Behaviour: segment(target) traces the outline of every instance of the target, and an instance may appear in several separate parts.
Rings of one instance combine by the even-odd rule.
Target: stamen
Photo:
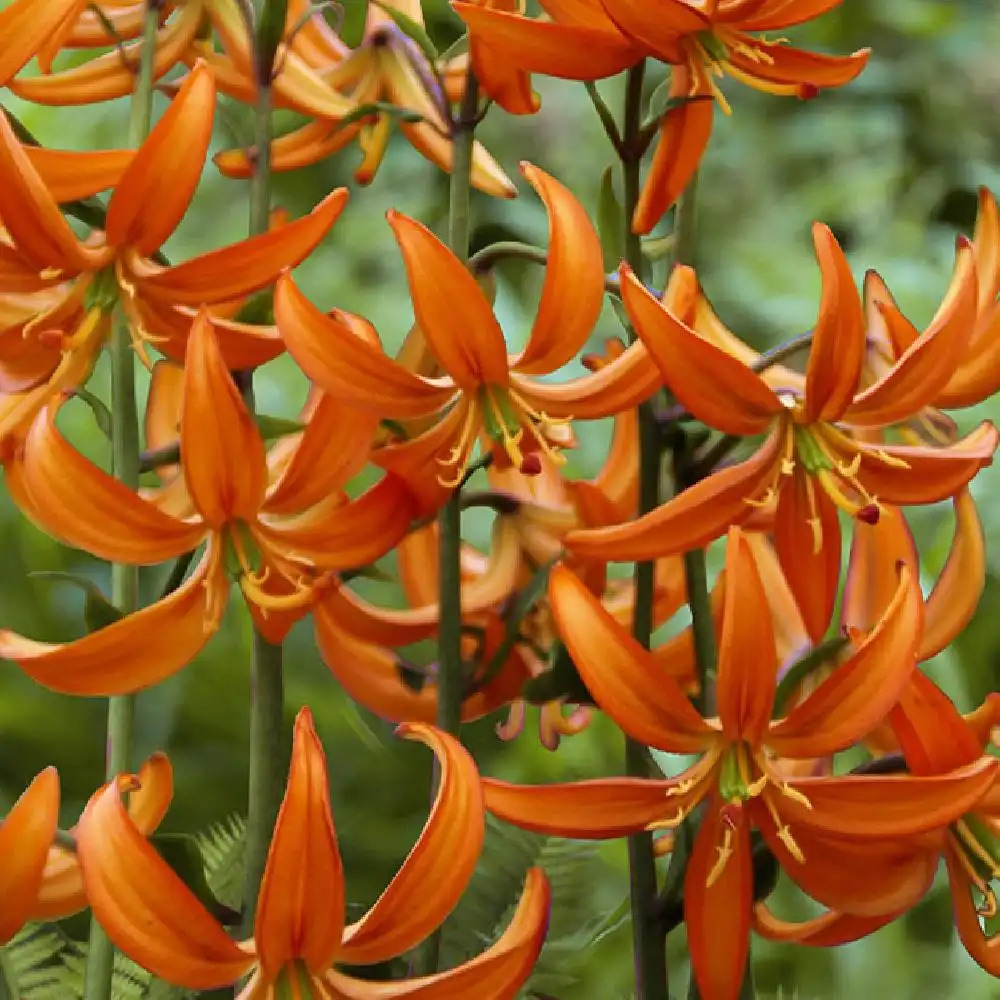
[[[734,832],[733,827],[727,824],[723,833],[723,841],[721,845],[717,845],[718,858],[709,873],[706,880],[706,888],[711,887],[721,875],[729,859],[734,852],[732,845]]]
[[[442,475],[437,476],[439,484],[449,489],[456,488],[463,478],[470,454],[480,428],[481,416],[478,404],[470,396],[464,396],[457,405],[466,406],[467,410],[460,429],[457,442],[449,451],[445,458],[437,458],[437,463],[445,468],[454,468],[454,474],[448,478]]]

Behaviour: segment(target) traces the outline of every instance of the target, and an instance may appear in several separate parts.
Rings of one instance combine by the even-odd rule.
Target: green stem
[[[658,891],[652,833],[642,832],[628,837],[629,881],[637,1000],[669,1000],[666,937],[659,922],[654,916]],[[645,62],[639,62],[627,75],[622,139],[619,148],[623,171],[625,258],[642,281],[647,269],[639,235],[632,230],[632,219],[640,194],[642,153],[639,147]],[[639,515],[656,508],[659,499],[660,457],[659,434],[651,406],[640,406],[639,421]],[[635,591],[632,631],[636,639],[648,649],[653,629],[654,562],[636,562],[634,573]],[[646,747],[626,735],[625,744],[625,769],[628,776],[650,777],[650,762]]]
[[[269,643],[254,627],[252,640],[250,745],[248,811],[244,860],[245,866],[243,901],[242,938],[252,937],[259,888],[284,787],[284,746],[282,734],[284,698],[282,646]]]
[[[459,732],[465,683],[461,649],[462,632],[460,555],[461,547],[461,490],[457,487],[439,512],[439,604],[440,608],[436,724],[443,731],[455,734]],[[468,259],[471,227],[470,208],[471,170],[475,128],[478,120],[479,104],[478,83],[470,68],[457,118],[453,123],[453,158],[449,195],[448,242],[453,253],[463,261]],[[427,939],[414,957],[414,972],[425,975],[435,972],[440,964],[441,932],[440,928]],[[437,788],[440,773],[435,765],[432,787]]]
[[[704,549],[695,549],[685,553],[683,557],[689,605],[692,619],[691,625],[694,648],[696,668],[700,683],[697,705],[703,716],[715,715],[715,671],[716,649],[714,622],[711,610],[707,578],[706,556]]]
[[[271,144],[273,125],[273,91],[269,82],[258,81],[257,99],[254,118],[254,152],[253,169],[250,180],[250,206],[249,235],[255,235],[267,232],[269,226],[271,199]]]
[[[134,490],[139,486],[139,434],[134,372],[134,358],[128,324],[124,317],[118,317],[114,324],[110,348],[111,364],[111,428],[113,473],[124,485]],[[147,0],[144,13],[143,45],[139,72],[131,103],[128,140],[131,147],[138,147],[149,133],[153,92],[153,66],[161,0]],[[131,769],[134,717],[134,695],[122,695],[109,698],[106,745],[106,781]],[[88,957],[85,971],[84,994],[86,1000],[111,1000],[115,948],[93,915],[90,924]],[[111,568],[111,600],[124,613],[134,612],[138,606],[139,575],[137,566],[113,564]]]

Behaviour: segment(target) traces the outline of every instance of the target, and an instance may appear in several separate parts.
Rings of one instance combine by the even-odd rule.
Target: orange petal
[[[33,103],[49,105],[83,105],[131,95],[135,86],[134,66],[140,63],[142,40],[123,46],[123,52],[115,49],[61,72],[19,78],[9,83],[10,89],[20,97]],[[157,80],[170,70],[182,57],[193,41],[202,21],[203,5],[198,2],[182,5],[178,14],[158,34],[153,65],[153,79]]]
[[[483,777],[482,784],[486,809],[498,818],[527,830],[559,836],[583,839],[605,839],[618,837],[644,830],[650,825],[673,817],[681,806],[690,804],[684,795],[667,796],[677,789],[678,781],[631,778],[605,778],[548,785],[521,785]]]
[[[53,198],[60,203],[86,198],[117,184],[136,154],[131,150],[118,150],[74,152],[26,146],[24,151]]]
[[[871,917],[862,917],[844,914],[834,910],[829,910],[819,916],[799,922],[790,922],[777,917],[763,901],[754,906],[752,927],[757,934],[771,941],[800,944],[816,947],[834,947],[855,941],[867,936],[896,919],[901,914],[893,913]]]
[[[631,224],[634,233],[648,234],[670,208],[688,185],[697,170],[710,139],[714,120],[714,102],[709,96],[699,96],[675,105],[661,118],[657,142],[648,173],[644,182]],[[687,98],[691,92],[689,70],[684,66],[673,66],[669,96],[673,98]]]
[[[272,982],[286,964],[301,958],[311,972],[318,973],[330,966],[341,945],[345,915],[345,890],[342,865],[331,813],[326,758],[314,728],[310,709],[303,707],[296,716],[292,757],[285,794],[277,817],[258,900],[254,934],[263,977]]]
[[[712,23],[710,15],[694,7],[684,0],[665,0],[654,7],[640,0],[600,0],[606,13],[625,35],[638,41],[648,50],[648,54],[674,65],[684,61],[680,43],[684,36],[711,31]]]
[[[774,528],[774,539],[781,565],[809,635],[814,643],[819,642],[829,626],[837,596],[840,581],[841,537],[838,511],[830,497],[809,474],[796,467],[789,481],[785,481],[779,492]]]
[[[250,969],[254,960],[237,945],[172,870],[127,815],[115,783],[93,796],[84,812],[77,831],[77,850],[92,911],[115,944],[126,954],[158,976],[191,989],[212,989],[233,983]]]
[[[90,696],[106,696],[129,693],[157,684],[190,663],[216,630],[208,608],[223,607],[228,595],[228,580],[206,572],[207,558],[183,585],[165,598],[80,639],[63,644],[36,642],[7,630],[0,630],[0,657],[16,662],[22,670],[43,686],[62,693]]]
[[[684,910],[692,968],[701,996],[719,1000],[737,1000],[740,994],[747,961],[753,892],[753,874],[748,821],[744,810],[737,808],[735,820],[717,798],[708,806],[697,833],[685,876],[684,895]],[[721,872],[717,871],[726,850],[733,852],[725,860]]]
[[[491,47],[481,34],[469,38],[469,57],[481,90],[507,112],[514,115],[529,115],[539,111],[541,99],[532,87],[530,75],[507,61],[502,51]],[[457,82],[459,95],[464,91],[464,75]],[[446,84],[455,77],[446,77]]]
[[[781,456],[783,434],[771,435],[757,451],[742,463],[719,470],[653,511],[627,524],[592,530],[569,532],[564,543],[577,555],[624,561],[645,560],[700,547],[721,536],[730,525],[740,523],[750,515],[752,508],[747,502],[761,497],[776,475]]]
[[[514,388],[537,409],[553,417],[575,417],[579,419],[596,419],[625,412],[651,397],[663,381],[644,344],[637,342],[607,364],[583,376],[561,383],[539,380],[513,372],[510,378]]]
[[[822,293],[807,367],[804,418],[807,422],[837,420],[847,408],[857,390],[865,348],[863,307],[848,263],[832,231],[820,222],[813,225],[814,246],[821,273]]]
[[[491,9],[472,3],[453,0],[452,7],[468,26],[473,38],[481,37],[498,56],[511,65],[525,71],[576,80],[594,80],[615,75],[640,61],[642,55],[638,46],[608,24],[608,28],[581,24],[558,24]]]
[[[897,738],[911,774],[924,775],[942,774],[975,762],[983,754],[983,746],[951,700],[920,670],[914,672],[890,716],[893,731]]]
[[[360,125],[355,123],[342,126],[325,118],[309,122],[297,129],[276,138],[271,144],[270,164],[272,172],[283,172],[297,169],[317,163],[347,146],[356,139]],[[224,176],[237,179],[247,179],[253,175],[254,161],[243,147],[216,153],[212,161]]]
[[[998,760],[984,755],[971,764],[943,775],[914,777],[909,775],[802,778],[789,779],[789,787],[809,800],[810,808],[803,805],[797,796],[780,796],[781,816],[794,826],[807,826],[855,840],[870,838],[901,838],[937,830],[950,824],[975,807],[996,780]]]
[[[756,39],[757,44],[748,46],[748,53],[735,48],[729,52],[727,69],[744,83],[762,90],[780,93],[801,93],[800,87],[819,88],[838,87],[856,78],[866,66],[871,53],[870,49],[863,49],[846,56],[836,56],[812,52],[777,43],[765,43]],[[786,91],[787,86],[796,90]]]
[[[13,243],[22,264],[26,262],[39,271],[54,268],[73,274],[102,266],[109,258],[104,248],[83,246],[64,218],[55,199],[14,133],[5,115],[0,114],[0,216],[9,239]]]
[[[994,302],[981,312],[975,327],[971,343],[948,382],[934,401],[937,406],[944,408],[955,408],[973,405],[994,394],[1000,387],[1000,303]]]
[[[203,311],[193,323],[186,354],[180,437],[182,466],[187,487],[199,513],[208,526],[217,531],[228,522],[239,519],[249,522],[256,520],[267,485],[267,471],[263,441],[224,362],[211,326]]]
[[[582,678],[599,706],[636,740],[671,752],[688,753],[703,750],[714,734],[672,678],[660,669],[653,655],[633,639],[605,610],[594,596],[569,569],[559,565],[550,574],[548,595],[555,624]]]
[[[130,166],[114,190],[108,206],[106,235],[110,244],[117,247],[131,247],[144,257],[152,256],[174,231],[187,210],[201,175],[212,132],[216,94],[211,72],[200,62],[189,75],[166,111],[137,152]]]
[[[508,360],[503,334],[488,302],[476,280],[461,261],[421,223],[391,210],[387,216],[403,255],[416,320],[438,360],[459,386],[469,389],[476,388],[485,383],[502,386],[508,382]]]
[[[638,335],[643,341],[660,370],[666,384],[678,399],[695,417],[725,433],[736,435],[755,435],[764,432],[782,410],[782,403],[760,377],[742,363],[701,337],[679,320],[645,288],[626,264],[620,271],[623,302]]]
[[[58,31],[66,24],[75,20],[86,5],[84,0],[16,0],[0,11],[0,38],[4,38],[4,44],[0,52],[0,86],[6,86],[11,80],[40,50],[49,36]]]
[[[141,296],[172,304],[197,306],[228,301],[259,290],[275,282],[283,270],[296,266],[313,251],[336,221],[347,201],[348,193],[344,187],[333,191],[306,215],[269,231],[202,255],[181,264],[140,274],[136,279]]]
[[[380,347],[360,339],[350,326],[335,315],[325,316],[303,295],[289,275],[283,275],[277,283],[274,304],[276,322],[289,352],[310,379],[326,392],[338,399],[375,412],[381,418],[404,419],[432,414],[443,408],[454,395],[454,387],[437,384],[413,374],[390,359]]]
[[[751,547],[740,529],[735,527],[730,530],[727,541],[726,580],[721,636],[719,641],[717,694],[719,718],[727,738],[734,742],[743,741],[752,746],[760,742],[768,726],[773,706],[778,664],[773,627],[767,598]]]
[[[396,546],[408,530],[415,517],[415,506],[409,491],[398,477],[389,474],[360,496],[338,507],[287,523],[274,525],[260,524],[255,529],[277,549],[308,556],[318,568],[333,570],[363,567],[374,561]]]
[[[555,371],[573,359],[585,344],[598,319],[603,303],[604,266],[600,241],[586,212],[570,191],[551,176],[528,162],[522,162],[521,171],[545,203],[549,224],[549,250],[541,299],[525,350],[512,361],[512,366],[521,374],[543,374]]]
[[[323,979],[343,1000],[369,1000],[376,996],[381,1000],[466,1000],[477,995],[492,1000],[514,1000],[531,973],[541,948],[548,924],[550,897],[548,881],[541,869],[533,868],[528,871],[521,898],[509,925],[497,942],[478,956],[450,970],[425,977],[376,983],[355,979],[332,970]]]
[[[975,503],[968,489],[964,489],[953,498],[955,517],[955,531],[946,561],[926,601],[924,630],[917,654],[920,661],[929,659],[944,649],[958,636],[973,617],[986,584],[987,572],[984,532]]]
[[[873,730],[897,701],[914,669],[916,651],[923,623],[923,604],[918,584],[910,567],[902,566],[895,596],[878,625],[857,651],[784,718],[772,725],[767,741],[777,754],[790,757],[819,757],[844,749]]]
[[[57,827],[59,806],[59,779],[55,768],[50,767],[39,773],[17,801],[0,825],[0,894],[4,904],[0,911],[0,945],[8,942],[28,918],[40,890],[46,859]]]
[[[954,277],[945,301],[930,325],[905,351],[889,371],[873,385],[856,396],[843,418],[846,422],[866,426],[883,426],[904,421],[919,412],[921,408],[933,402],[946,385],[968,344],[976,319],[977,280],[971,247],[965,245],[958,252]],[[893,309],[892,305],[884,305],[883,312]]]
[[[55,426],[57,404],[50,404],[33,423],[26,442],[23,461],[24,481],[28,494],[29,508],[25,513],[60,540],[107,560],[141,565],[158,563],[197,547],[204,537],[204,525],[180,521],[162,512],[86,459],[68,443]]]
[[[896,445],[862,446],[858,449],[861,456],[859,478],[869,492],[885,502],[905,505],[931,503],[952,497],[964,487],[982,467],[991,463],[1000,436],[992,423],[985,421],[955,444],[937,448],[918,446]],[[879,452],[904,462],[905,467],[887,465],[879,459]]]
[[[421,722],[402,724],[398,735],[425,743],[434,751],[439,767],[438,789],[428,819],[414,847],[387,888],[364,915],[346,929],[339,960],[349,964],[367,965],[381,962],[413,947],[439,927],[461,898],[476,868],[485,835],[484,807],[478,772],[471,756],[454,737]]]

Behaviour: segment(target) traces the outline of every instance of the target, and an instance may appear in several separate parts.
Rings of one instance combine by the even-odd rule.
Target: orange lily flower
[[[896,703],[912,674],[923,606],[909,567],[903,566],[893,600],[880,622],[836,672],[784,717],[771,721],[778,660],[766,594],[751,549],[739,527],[729,532],[717,685],[718,718],[702,719],[677,685],[569,571],[557,567],[550,579],[550,598],[556,623],[581,675],[598,704],[634,739],[668,752],[701,754],[701,758],[678,777],[661,781],[618,778],[527,788],[484,779],[486,807],[502,818],[530,829],[576,837],[612,837],[646,828],[674,828],[700,801],[708,804],[688,866],[684,893],[691,959],[702,995],[713,1000],[736,998],[742,979],[751,913],[750,827],[757,826],[793,880],[821,902],[836,906],[849,892],[855,914],[874,915],[898,911],[901,899],[913,901],[928,885],[908,870],[901,876],[864,859],[867,841],[922,834],[945,827],[982,796],[996,778],[996,762],[983,758],[944,777],[852,776],[838,778],[786,776],[780,761],[821,756],[849,747],[877,725]],[[837,866],[849,853],[856,863],[852,869]],[[844,871],[862,871],[857,882]]]
[[[75,852],[59,843],[53,843],[50,847],[45,862],[41,885],[28,917],[31,921],[48,921],[60,919],[88,907],[80,864]],[[159,827],[173,794],[173,779],[171,763],[163,753],[154,753],[141,767],[138,774],[121,778],[119,782],[127,782],[134,791],[129,800],[128,814],[142,836],[149,836]],[[68,833],[75,836],[78,827],[72,827]]]
[[[272,142],[271,164],[274,171],[297,169],[315,163],[358,139],[363,155],[354,177],[361,184],[371,183],[388,147],[394,116],[381,110],[361,120],[342,124],[342,120],[356,108],[382,101],[420,117],[416,120],[396,119],[401,132],[418,152],[443,170],[450,172],[454,158],[448,95],[424,52],[393,22],[388,7],[423,27],[424,18],[419,0],[382,0],[368,5],[365,31],[358,48],[348,50],[317,15],[301,21],[307,6],[303,3],[299,23],[305,23],[289,44],[286,55],[297,60],[318,86],[307,87],[297,81],[281,89],[281,73],[275,83],[278,99],[315,120]],[[220,74],[220,87],[243,100],[252,101],[253,85],[245,80],[250,64],[241,48],[249,53],[249,40],[239,40],[239,24],[233,25],[222,35],[232,51],[233,70]],[[515,187],[499,165],[479,142],[473,144],[472,185],[495,197],[515,197]],[[231,150],[216,155],[215,162],[225,176],[247,178],[252,170],[252,160],[245,150]],[[216,54],[208,56],[215,67],[221,58]],[[235,76],[244,78],[235,87],[229,85]]]
[[[599,241],[583,208],[562,184],[527,162],[521,170],[545,203],[550,220],[550,254],[540,306],[525,350],[510,355],[490,303],[467,268],[424,225],[392,211],[388,216],[404,259],[417,322],[446,374],[438,379],[416,375],[357,337],[342,314],[324,315],[304,297],[287,275],[278,282],[274,313],[286,345],[308,376],[328,393],[381,416],[403,421],[438,416],[437,422],[414,438],[379,450],[375,459],[381,466],[404,476],[421,498],[423,514],[433,512],[461,479],[481,431],[519,468],[532,450],[554,455],[559,429],[573,417],[591,420],[630,408],[653,393],[658,378],[642,344],[633,346],[600,370],[560,386],[534,377],[555,370],[579,352],[597,320],[603,300],[603,265]]]
[[[9,941],[32,915],[43,881],[47,857],[57,828],[59,803],[59,780],[55,768],[49,767],[39,774],[20,797],[0,825],[0,897],[4,902],[0,915],[0,945]]]
[[[1000,221],[1000,210],[994,197],[985,187],[979,191],[979,207],[971,247],[978,283],[975,312],[968,341],[947,381],[930,402],[933,407],[956,408],[974,405],[1000,390]],[[894,363],[921,334],[901,315],[889,290],[877,274],[869,272],[865,287],[869,319],[868,361],[877,372]],[[929,407],[919,418],[918,435],[933,441],[947,440],[952,434],[947,418]],[[962,294],[960,270],[956,270],[942,300],[939,313],[947,309]]]
[[[339,491],[316,497],[311,478],[303,472],[325,439],[304,435],[299,444],[304,460],[270,489],[263,441],[230,376],[205,315],[197,319],[188,342],[180,435],[181,465],[195,515],[181,518],[131,491],[75,451],[55,428],[56,406],[52,403],[36,420],[20,453],[7,464],[7,484],[17,502],[52,535],[110,561],[144,565],[159,563],[206,544],[205,553],[191,577],[169,596],[77,641],[62,645],[35,642],[11,632],[0,632],[0,656],[15,661],[39,682],[60,691],[92,694],[131,691],[159,682],[189,662],[219,626],[232,578],[238,581],[259,627],[276,642],[291,624],[286,612],[303,612],[313,600],[314,582],[325,572],[364,565],[383,555],[404,536],[413,518],[413,505],[402,482],[389,475],[354,501],[348,501]],[[324,421],[317,430],[329,437],[330,426]]]
[[[66,16],[46,34],[39,58],[43,73],[35,76],[23,76],[9,83],[10,89],[21,98],[37,104],[66,106],[87,104],[124,97],[132,93],[135,86],[134,68],[140,64],[142,45],[141,34],[144,15],[140,4],[130,4],[123,9],[102,11],[118,33],[118,38],[109,37],[106,27],[83,0],[75,0]],[[181,61],[190,50],[201,26],[206,6],[219,0],[187,0],[181,4],[171,4],[173,16],[164,21],[157,33],[153,66],[153,79],[159,80]],[[64,70],[50,73],[54,58],[62,47],[110,47],[109,51]],[[42,4],[26,0],[22,5],[35,11],[41,7],[53,8],[57,5],[51,0]],[[119,47],[118,41],[135,38]]]
[[[453,737],[421,724],[402,726],[399,735],[428,744],[440,762],[440,782],[430,816],[417,842],[388,888],[358,921],[346,925],[344,877],[330,807],[326,760],[307,708],[297,714],[288,784],[276,823],[259,896],[253,938],[235,943],[140,834],[123,808],[117,789],[110,788],[91,799],[81,822],[78,841],[86,888],[94,912],[113,940],[126,954],[163,979],[196,990],[220,988],[251,974],[239,1000],[263,1000],[283,991],[366,1000],[401,998],[452,1000],[475,995],[512,1000],[530,973],[545,934],[549,904],[548,884],[540,869],[531,869],[517,910],[502,937],[479,956],[444,973],[393,982],[362,980],[337,970],[336,964],[367,965],[380,962],[409,950],[431,933],[456,905],[475,869],[485,832],[478,775],[472,758]]]
[[[15,0],[0,11],[0,36],[3,40],[3,45],[0,49],[0,86],[8,86],[13,78],[27,63],[44,49],[49,38],[67,25],[72,25],[86,5],[86,0]]]
[[[868,62],[869,49],[840,58],[791,48],[783,39],[770,39],[763,33],[810,21],[839,4],[840,0],[816,3],[811,0],[741,0],[701,3],[690,0],[665,0],[654,5],[635,0],[543,0],[542,6],[549,19],[535,19],[487,5],[454,0],[452,6],[469,27],[470,38],[489,50],[475,65],[482,69],[486,92],[499,99],[505,92],[502,86],[491,88],[498,66],[578,80],[593,80],[615,75],[650,55],[673,66],[668,98],[677,103],[661,119],[659,142],[632,221],[634,232],[648,233],[674,202],[695,172],[710,139],[715,102],[728,115],[730,107],[716,80],[727,74],[752,87],[773,94],[812,97],[822,88],[837,87],[854,80]],[[500,81],[509,87],[509,68]]]
[[[124,309],[141,354],[154,320],[176,324],[177,307],[222,306],[270,284],[281,269],[298,263],[318,244],[338,217],[348,196],[345,189],[337,189],[307,216],[272,231],[168,268],[151,258],[182,219],[198,182],[211,135],[216,90],[207,67],[198,65],[124,171],[109,201],[106,230],[81,242],[68,226],[47,186],[5,121],[0,120],[0,210],[12,249],[0,259],[0,291],[30,293],[58,287],[61,294],[27,324],[44,332],[50,356],[59,359],[47,379],[53,392],[84,381],[109,330],[111,310],[118,304]],[[281,352],[281,343],[219,316],[211,320],[219,328],[230,364],[259,364]],[[110,166],[120,166],[120,154],[114,153]]]
[[[814,642],[826,631],[839,583],[840,551],[839,510],[863,522],[877,521],[883,504],[922,504],[951,497],[991,460],[999,437],[992,424],[985,422],[958,443],[940,448],[870,442],[865,432],[904,421],[924,407],[948,379],[967,341],[975,306],[975,271],[969,249],[959,249],[960,290],[937,320],[877,382],[858,393],[857,388],[866,343],[861,304],[847,262],[829,228],[816,223],[813,234],[823,279],[823,292],[803,390],[775,389],[738,359],[701,336],[646,290],[627,267],[622,270],[622,298],[633,324],[677,399],[695,416],[728,435],[754,435],[770,431],[760,448],[743,463],[719,470],[654,511],[627,525],[569,534],[566,545],[581,555],[628,560],[649,558],[701,546],[722,534],[728,525],[746,520],[754,508],[776,498],[775,539],[781,563]]]

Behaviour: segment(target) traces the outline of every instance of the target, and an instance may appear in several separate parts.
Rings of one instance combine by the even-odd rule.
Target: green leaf
[[[435,62],[438,57],[437,50],[425,29],[419,22],[398,10],[389,3],[382,0],[371,0],[377,7],[389,16],[397,27],[408,37],[414,41],[430,62]]]
[[[837,657],[850,641],[845,636],[835,636],[823,641],[808,652],[787,670],[777,686],[774,702],[774,716],[777,717],[785,713],[788,701],[802,682],[814,671]]]
[[[237,322],[258,325],[270,325],[274,324],[273,303],[273,291],[266,290],[257,293],[250,297],[242,306],[237,313],[235,318]]]
[[[596,218],[598,232],[604,256],[604,265],[607,273],[615,270],[625,256],[623,210],[615,190],[614,169],[610,166],[603,171],[598,197]]]
[[[653,263],[668,256],[672,251],[675,245],[675,234],[670,233],[665,235],[645,237],[641,239],[641,247],[643,255]]]
[[[549,562],[537,569],[531,579],[516,595],[510,604],[505,617],[505,633],[498,647],[484,669],[480,680],[482,684],[488,683],[496,675],[506,662],[519,637],[521,624],[539,599],[546,591],[549,575],[553,562]]]
[[[244,855],[246,836],[246,820],[241,816],[235,813],[223,821],[212,825],[206,830],[196,835],[195,839],[203,863],[205,877],[214,897],[234,911],[239,911],[242,904],[244,873]]]
[[[306,425],[296,420],[264,414],[256,414],[254,418],[261,437],[266,441],[275,439],[288,435],[300,433],[304,430]]]
[[[387,115],[407,124],[415,124],[424,120],[424,116],[419,112],[382,101],[376,101],[357,106],[342,118],[337,121],[332,131],[336,131],[343,128],[347,125],[371,117],[379,115]]]
[[[28,576],[45,581],[68,583],[81,589],[84,594],[84,621],[88,632],[96,632],[120,620],[125,615],[104,594],[96,583],[82,575],[63,571],[31,571]]]
[[[110,441],[112,435],[112,414],[106,404],[90,391],[82,387],[77,387],[74,391],[74,395],[82,401],[90,408],[98,428]]]
[[[522,689],[522,696],[533,704],[541,704],[563,697],[576,704],[594,704],[594,700],[580,676],[570,655],[563,644],[559,642],[555,646],[551,655],[549,669],[528,681]]]
[[[439,59],[440,63],[445,63],[466,53],[469,48],[469,37],[467,32],[461,35],[442,52]]]

